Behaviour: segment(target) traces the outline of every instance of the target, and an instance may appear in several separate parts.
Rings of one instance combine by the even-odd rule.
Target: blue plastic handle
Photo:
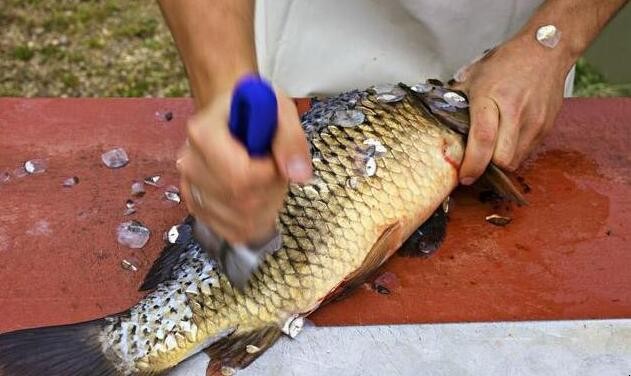
[[[278,114],[277,107],[277,100],[271,85],[256,75],[247,75],[237,83],[233,93],[230,111],[229,125],[230,133],[244,145],[251,156],[261,157],[270,153],[272,141],[277,127]]]

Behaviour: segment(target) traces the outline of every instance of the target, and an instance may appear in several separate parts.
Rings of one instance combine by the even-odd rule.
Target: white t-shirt
[[[282,88],[291,96],[302,97],[317,95],[328,95],[381,83],[416,82],[429,78],[450,79],[460,66],[468,63],[486,49],[491,48],[514,35],[544,0],[258,0],[256,7],[256,43],[260,73]],[[566,83],[566,95],[570,95],[573,76],[571,72]]]

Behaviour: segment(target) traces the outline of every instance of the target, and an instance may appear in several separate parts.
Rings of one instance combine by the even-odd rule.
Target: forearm
[[[568,70],[583,53],[608,22],[629,0],[546,0],[537,10],[526,24],[513,39],[523,42],[523,46],[530,46],[529,51],[536,54],[546,54],[551,57],[557,58],[557,62]],[[534,37],[538,28],[550,24],[556,26],[561,33],[561,38],[559,43],[554,49],[550,50],[538,44]]]
[[[172,34],[186,69],[195,102],[198,107],[203,107],[218,93],[231,89],[237,79],[243,75],[257,71],[254,38],[254,0],[159,0],[160,7]]]

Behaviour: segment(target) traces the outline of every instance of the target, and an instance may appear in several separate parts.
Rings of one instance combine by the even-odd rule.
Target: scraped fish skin
[[[305,186],[292,185],[279,218],[279,229],[282,236],[282,249],[268,256],[243,293],[234,289],[197,244],[192,243],[183,255],[172,280],[162,284],[125,315],[111,319],[102,334],[103,349],[121,372],[127,374],[168,369],[223,336],[254,332],[263,327],[281,327],[293,317],[310,313],[347,278],[358,270],[385,230],[397,224],[400,231],[387,250],[390,254],[421,224],[431,215],[457,184],[457,163],[461,161],[464,147],[462,137],[439,124],[408,97],[397,103],[380,103],[371,93],[354,91],[316,104],[303,120],[313,154],[314,182]],[[352,109],[361,111],[365,116],[364,122],[358,126],[343,127],[332,124],[336,111],[347,111]],[[366,171],[366,159],[375,160],[376,171]],[[375,141],[382,146],[381,155],[368,147]]]

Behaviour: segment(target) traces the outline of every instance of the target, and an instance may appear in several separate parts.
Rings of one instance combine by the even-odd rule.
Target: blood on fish
[[[450,154],[451,148],[453,144],[449,143],[447,139],[443,139],[442,153],[445,160],[446,161],[451,165],[452,165],[454,169],[458,171],[460,168],[461,161],[459,160],[454,159]]]

